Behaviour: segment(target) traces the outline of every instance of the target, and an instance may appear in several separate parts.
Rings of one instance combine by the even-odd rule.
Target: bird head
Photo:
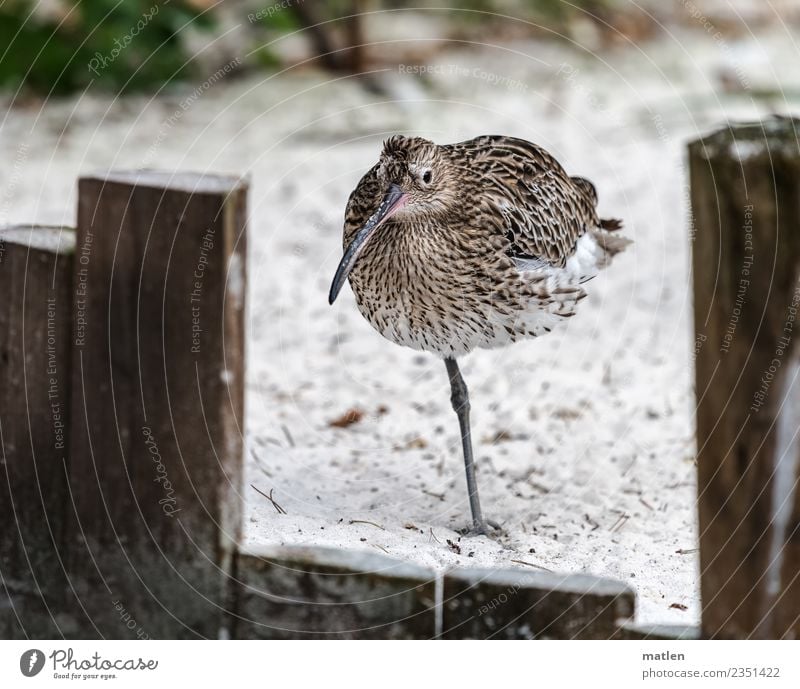
[[[452,182],[447,158],[442,154],[442,149],[431,141],[420,137],[407,137],[396,134],[385,141],[377,170],[378,180],[384,191],[384,199],[393,187],[403,193],[403,200],[393,215],[417,217],[421,220],[442,214],[447,214],[458,200],[455,192],[457,188]]]
[[[329,294],[329,303],[333,303],[364,248],[380,226],[393,216],[399,220],[424,222],[448,215],[458,204],[458,186],[453,180],[451,167],[441,148],[429,140],[419,137],[409,137],[395,135],[385,141],[376,172],[380,190],[375,211],[355,236],[347,248],[336,272]]]

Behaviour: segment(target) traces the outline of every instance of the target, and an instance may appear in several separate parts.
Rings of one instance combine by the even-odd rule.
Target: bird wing
[[[595,209],[596,199],[593,186],[586,180],[570,177],[556,160],[545,149],[525,140],[503,136],[482,136],[471,140],[446,146],[453,155],[453,162],[478,175],[481,221],[504,235],[508,242],[507,252],[511,258],[545,261],[551,265],[562,266],[574,252],[578,239],[590,228],[597,228],[600,222]]]

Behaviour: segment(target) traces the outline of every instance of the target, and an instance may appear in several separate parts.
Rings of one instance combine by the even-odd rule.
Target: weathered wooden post
[[[241,549],[237,569],[236,612],[232,626],[235,639],[287,639],[310,638],[343,639],[430,639],[436,635],[436,574],[426,568],[379,554],[312,546],[280,546],[273,543]]]
[[[563,575],[551,572],[469,568],[454,568],[445,574],[443,584],[442,639],[608,639],[622,637],[621,625],[633,621],[635,609],[635,594],[628,586],[618,581],[580,574]]]
[[[69,590],[63,554],[67,494],[70,358],[71,275],[75,236],[71,228],[17,226],[0,229],[0,430],[0,522],[3,532],[0,541],[0,638],[56,638],[75,629],[68,613]]]
[[[239,498],[243,432],[246,183],[234,178],[180,173],[132,172],[83,177],[79,182],[78,230],[75,266],[72,456],[71,486],[76,512],[76,533],[85,541],[72,558],[93,623],[83,631],[116,638],[217,637],[227,602],[226,586],[241,519]]]
[[[705,637],[740,638],[800,638],[800,493],[797,474],[800,469],[800,321],[800,143],[800,120],[777,118],[760,123],[733,125],[690,144],[691,201],[695,234],[693,257],[696,332],[706,337],[696,359],[699,518],[703,609],[702,630]]]

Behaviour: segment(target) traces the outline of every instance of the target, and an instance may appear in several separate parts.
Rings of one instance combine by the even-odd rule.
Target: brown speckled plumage
[[[501,346],[522,338],[543,335],[574,314],[585,293],[584,284],[630,241],[616,233],[622,223],[598,218],[595,186],[583,177],[570,177],[552,156],[536,144],[510,137],[484,136],[461,143],[439,146],[423,138],[394,136],[386,141],[378,163],[365,174],[348,200],[344,228],[344,254],[332,283],[329,300],[332,304],[348,277],[360,312],[380,333],[394,342],[444,357],[451,388],[451,400],[460,424],[472,521],[469,534],[488,535],[494,523],[482,517],[470,436],[468,392],[455,359],[477,348]]]
[[[629,242],[608,232],[621,226],[617,221],[600,221],[596,210],[597,196],[594,186],[586,179],[568,176],[559,163],[542,148],[524,140],[500,136],[485,136],[455,144],[439,146],[425,139],[394,136],[386,141],[379,162],[365,174],[349,198],[345,217],[344,242],[346,247],[379,205],[389,183],[394,182],[411,194],[411,200],[376,231],[349,277],[361,313],[383,335],[401,344],[445,356],[459,356],[477,347],[493,347],[549,332],[561,319],[574,315],[577,304],[585,294],[582,284]],[[575,256],[579,240],[588,233],[597,243],[596,255],[570,271],[569,260]],[[430,170],[431,182],[426,185],[420,176]]]

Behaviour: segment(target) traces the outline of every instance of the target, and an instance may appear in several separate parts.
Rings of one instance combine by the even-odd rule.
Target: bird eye
[[[425,184],[429,184],[431,182],[432,178],[432,174],[431,170],[425,170],[425,171],[422,176],[422,180]]]

